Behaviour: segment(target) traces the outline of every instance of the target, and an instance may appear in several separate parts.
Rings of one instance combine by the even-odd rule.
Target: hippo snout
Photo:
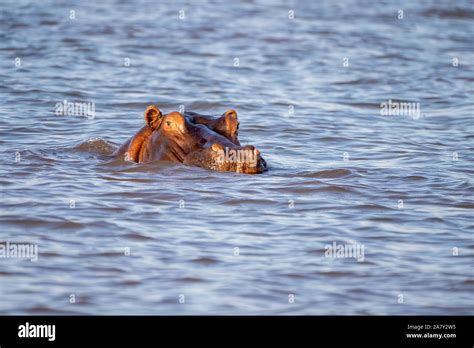
[[[251,174],[261,173],[267,169],[265,160],[261,156],[260,151],[252,145],[233,147],[225,146],[225,147],[219,144],[213,144],[211,148],[213,151],[212,157],[217,157],[215,160],[217,163],[218,170],[229,171],[235,171],[235,172]]]
[[[250,174],[254,174],[263,173],[267,168],[266,162],[262,157],[259,150],[252,145],[244,146],[225,146],[218,143],[213,143],[210,147],[196,151],[186,157],[184,163],[195,165],[212,170],[223,171],[229,171]]]

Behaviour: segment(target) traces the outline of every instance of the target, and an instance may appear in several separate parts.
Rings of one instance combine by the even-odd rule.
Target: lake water
[[[84,1],[74,5],[53,1],[2,1],[0,15],[0,229],[0,242],[32,244],[38,248],[37,261],[4,255],[0,260],[0,314],[474,314],[473,234],[474,112],[474,9],[471,1],[339,1],[241,1],[179,1],[161,4],[150,1],[116,1]],[[232,107],[240,114],[240,142],[257,146],[271,168],[261,176],[223,173],[164,162],[139,165],[108,157],[113,150],[143,125],[143,111],[154,102],[166,113],[180,108],[217,116]],[[91,115],[56,115],[57,102],[94,103]],[[382,112],[387,104],[413,103],[414,109]]]

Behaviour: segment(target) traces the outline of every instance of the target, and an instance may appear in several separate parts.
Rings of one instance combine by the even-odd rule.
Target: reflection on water
[[[472,259],[473,133],[473,9],[468,0],[442,5],[434,1],[392,3],[352,2],[337,4],[331,1],[286,4],[260,0],[241,3],[183,1],[161,6],[149,0],[131,4],[116,0],[102,4],[90,1],[72,6],[53,2],[7,2],[0,13],[0,125],[1,241],[36,244],[39,253],[37,262],[10,257],[0,259],[0,313],[14,314],[228,314],[472,314],[474,308]],[[259,176],[220,173],[166,162],[138,165],[110,158],[112,150],[142,126],[144,109],[153,102],[166,112],[185,109],[217,115],[232,107],[240,114],[242,143],[258,146],[271,169]],[[380,104],[389,102],[420,103],[420,117],[402,114],[380,115]],[[56,114],[56,104],[65,102],[94,103],[94,116]],[[326,257],[327,245],[364,246],[363,263],[352,257]]]

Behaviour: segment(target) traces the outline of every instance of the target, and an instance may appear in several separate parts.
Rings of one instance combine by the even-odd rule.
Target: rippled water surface
[[[2,1],[0,15],[0,127],[1,241],[32,243],[38,246],[38,260],[0,258],[0,314],[474,314],[473,172],[474,12],[472,1],[339,1],[245,1],[241,3],[224,1],[129,2],[117,1],[81,1],[74,5],[52,1]],[[222,173],[164,162],[139,165],[108,157],[113,150],[142,126],[145,107],[154,102],[166,113],[181,108],[217,116],[232,107],[239,113],[241,143],[258,146],[271,169],[260,176]],[[380,104],[389,100],[420,103],[420,116],[382,116]],[[95,103],[95,117],[55,115],[55,105],[63,101]],[[355,244],[364,248],[364,259],[326,257],[326,245]]]

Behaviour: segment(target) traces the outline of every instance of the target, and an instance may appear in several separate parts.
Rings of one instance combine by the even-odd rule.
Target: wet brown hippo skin
[[[172,112],[164,116],[159,111],[155,113],[160,117],[151,118],[152,122],[147,117],[147,112],[145,112],[145,120],[150,123],[141,129],[132,139],[127,142],[117,151],[115,155],[122,155],[129,150],[128,159],[142,163],[157,160],[165,160],[195,165],[213,170],[230,171],[253,174],[263,172],[266,168],[266,163],[258,151],[252,146],[241,146],[237,137],[239,124],[235,110],[229,110],[217,119],[188,111],[184,116],[178,112]],[[247,155],[251,155],[248,160],[230,161],[222,161],[224,153],[238,150]]]

